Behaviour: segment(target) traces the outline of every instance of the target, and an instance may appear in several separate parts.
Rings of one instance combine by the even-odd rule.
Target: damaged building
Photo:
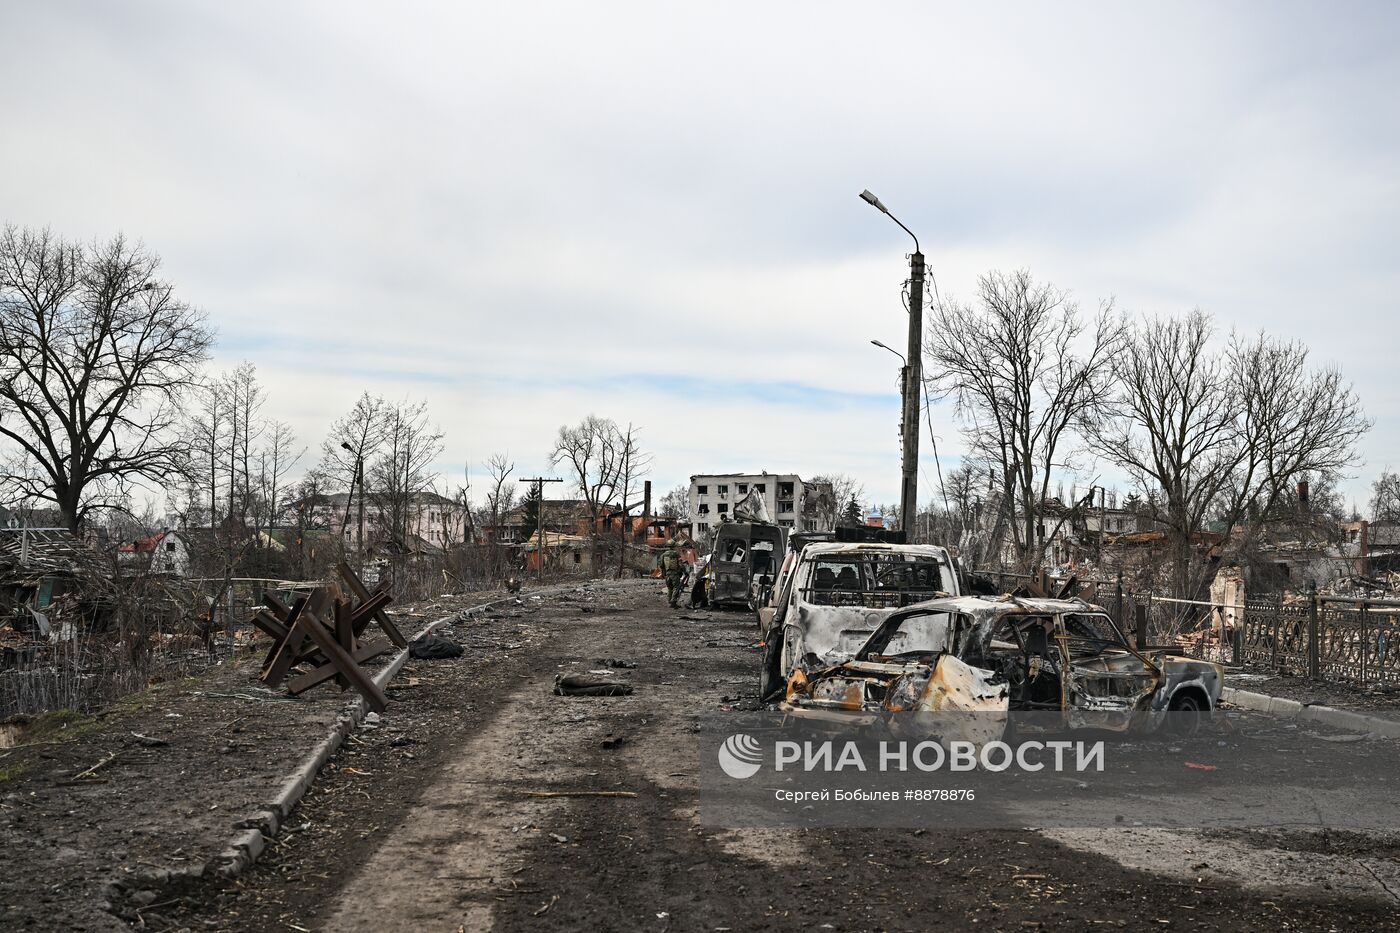
[[[777,474],[762,472],[758,474],[727,473],[691,475],[688,500],[691,519],[690,535],[697,541],[704,540],[718,524],[733,520],[734,507],[754,493],[759,498],[776,524],[793,532],[833,530],[837,512],[842,504],[835,502],[831,483],[806,481],[796,474]]]

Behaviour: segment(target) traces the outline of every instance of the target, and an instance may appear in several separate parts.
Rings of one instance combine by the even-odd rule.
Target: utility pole
[[[543,484],[547,482],[564,482],[559,478],[550,478],[537,477],[533,478],[521,478],[523,482],[534,483],[536,487],[537,507],[537,582],[542,585],[542,576],[544,556],[545,522],[545,510],[543,492]]]
[[[919,439],[922,338],[922,312],[924,277],[924,255],[918,250],[916,238],[916,251],[909,257],[911,270],[906,379],[904,390],[904,407],[903,468],[901,499],[901,527],[905,529],[910,541],[914,541],[917,516],[917,476]]]
[[[910,291],[907,353],[903,392],[902,482],[901,487],[901,526],[908,541],[914,541],[917,516],[917,478],[919,431],[919,400],[922,383],[922,312],[925,266],[925,261],[916,236],[888,210],[878,197],[866,190],[860,193],[861,199],[888,216],[914,239],[915,250],[910,256]]]

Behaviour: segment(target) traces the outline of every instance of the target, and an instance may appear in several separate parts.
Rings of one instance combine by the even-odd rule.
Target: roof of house
[[[165,537],[177,533],[170,530],[164,530],[135,541],[122,544],[116,549],[120,553],[151,553],[156,549]]]
[[[66,531],[40,531],[28,530],[23,533],[6,529],[0,536],[0,578],[29,577],[54,572],[72,572],[81,565],[96,562],[97,554],[80,539]],[[21,554],[25,560],[21,566]]]
[[[585,536],[562,534],[546,531],[544,539],[544,547],[549,548],[563,547],[568,548],[580,548],[590,544],[590,539]],[[535,531],[521,547],[527,550],[539,547],[538,539],[540,534]]]
[[[1367,534],[1368,540],[1371,547],[1395,547],[1400,546],[1400,522],[1383,521],[1369,523]]]
[[[338,509],[343,509],[351,499],[351,494],[347,492],[335,492],[331,493],[319,493],[301,500],[314,506],[327,506]],[[413,495],[413,503],[421,505],[440,505],[445,506],[462,505],[454,500],[431,491],[423,491]],[[367,501],[373,502],[379,494],[373,489],[367,489],[365,494]],[[358,502],[358,490],[355,497]]]

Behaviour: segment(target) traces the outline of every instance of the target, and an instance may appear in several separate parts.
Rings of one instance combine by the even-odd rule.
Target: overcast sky
[[[943,297],[971,295],[978,272],[1021,267],[1072,291],[1088,309],[1108,295],[1134,314],[1207,309],[1223,326],[1305,340],[1319,361],[1340,363],[1376,422],[1349,490],[1361,503],[1376,471],[1400,465],[1400,404],[1395,386],[1400,205],[1400,7],[1393,3],[937,4],[383,3],[1,2],[0,219],[86,239],[125,231],[160,253],[182,296],[205,309],[219,328],[217,367],[252,361],[271,393],[266,413],[290,422],[312,449],[361,391],[425,399],[448,437],[442,467],[452,481],[496,451],[509,451],[525,476],[542,471],[557,426],[591,413],[641,425],[659,493],[699,471],[851,472],[880,503],[898,501],[897,361],[868,340],[902,345],[906,319],[899,302],[909,238],[856,196],[868,186],[918,235]],[[947,469],[960,450],[950,405],[933,412]]]

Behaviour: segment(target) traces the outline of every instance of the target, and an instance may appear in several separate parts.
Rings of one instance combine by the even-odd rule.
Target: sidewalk
[[[1306,720],[1353,732],[1371,733],[1392,738],[1400,738],[1400,687],[1355,684],[1335,681],[1313,681],[1298,676],[1242,673],[1226,675],[1222,702],[1236,707]]]

